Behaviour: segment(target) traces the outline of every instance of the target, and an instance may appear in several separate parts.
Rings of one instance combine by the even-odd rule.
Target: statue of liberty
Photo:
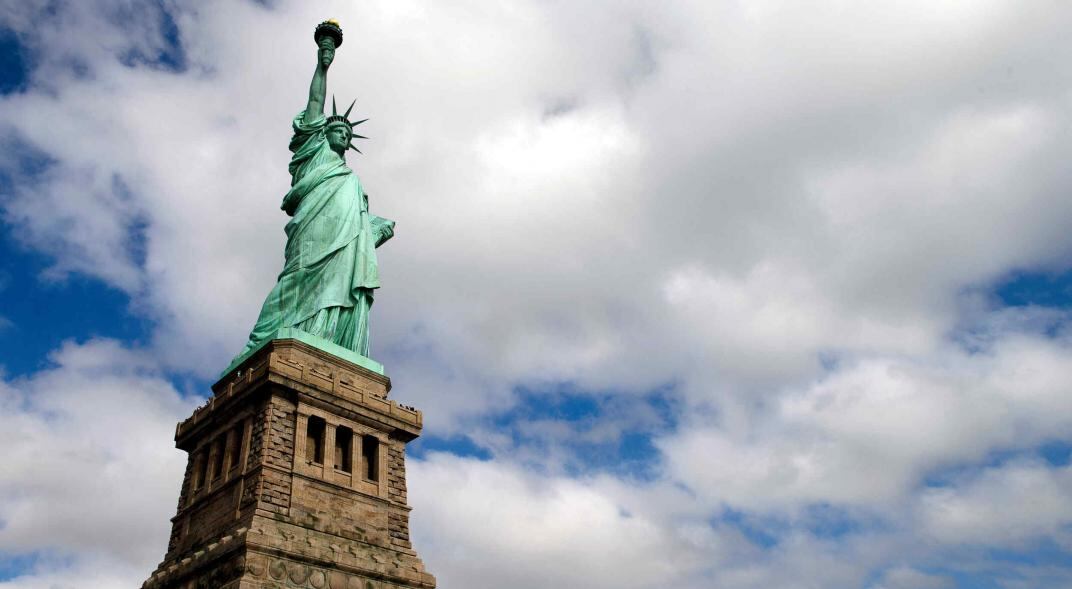
[[[285,228],[287,237],[284,266],[275,285],[266,298],[248,342],[236,361],[272,339],[280,329],[293,328],[328,341],[367,357],[369,349],[369,316],[374,290],[380,286],[375,249],[393,236],[394,222],[368,214],[368,198],[357,175],[346,165],[344,154],[349,147],[360,153],[350,142],[355,136],[352,128],[365,121],[348,120],[353,104],[340,116],[332,99],[332,115],[325,118],[326,77],[337,47],[342,44],[342,30],[335,21],[326,21],[318,26],[314,35],[318,48],[318,61],[312,79],[306,108],[293,119],[293,135],[289,147],[293,154],[288,167],[293,181],[280,206],[291,218]]]

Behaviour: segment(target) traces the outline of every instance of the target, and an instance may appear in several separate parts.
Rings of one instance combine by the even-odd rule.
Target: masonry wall
[[[392,439],[388,449],[387,479],[388,483],[388,495],[391,502],[395,503],[388,515],[388,526],[391,546],[409,551],[412,547],[409,532],[409,509],[407,505],[407,497],[405,463],[405,443],[399,440]]]
[[[291,505],[292,481],[292,472],[294,461],[296,405],[286,398],[273,393],[266,405],[263,418],[266,432],[263,445],[263,464],[258,481],[257,496],[260,502],[260,508],[282,515],[286,515]]]
[[[173,523],[167,557],[171,558],[187,552],[205,542],[214,540],[238,526],[240,521],[252,515],[252,504],[246,500],[245,509],[241,508],[247,487],[256,485],[259,471],[256,447],[261,439],[254,439],[253,433],[258,431],[257,421],[264,418],[266,407],[249,407],[205,428],[203,434],[192,442],[179,500],[179,508]],[[211,463],[219,452],[223,453],[222,466],[218,475],[213,476]]]

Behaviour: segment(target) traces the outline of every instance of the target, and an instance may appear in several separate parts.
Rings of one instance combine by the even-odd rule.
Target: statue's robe
[[[392,234],[393,222],[369,214],[367,197],[356,174],[347,166],[344,159],[330,148],[325,135],[325,119],[322,114],[312,121],[304,121],[304,111],[293,120],[294,135],[289,146],[293,154],[289,168],[292,178],[291,190],[284,197],[281,208],[292,217],[286,226],[285,264],[276,284],[266,299],[243,354],[272,337],[279,328],[294,327],[367,356],[369,345],[368,317],[374,290],[380,286],[375,249]]]

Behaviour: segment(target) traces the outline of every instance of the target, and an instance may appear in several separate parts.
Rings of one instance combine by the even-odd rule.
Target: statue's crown
[[[332,102],[332,115],[327,117],[325,127],[338,123],[346,124],[350,129],[352,138],[368,139],[366,137],[355,134],[352,128],[368,120],[367,118],[359,121],[351,122],[348,117],[353,107],[356,103],[356,98],[343,115],[338,115],[335,98],[333,95]],[[361,153],[351,142],[349,148]]]

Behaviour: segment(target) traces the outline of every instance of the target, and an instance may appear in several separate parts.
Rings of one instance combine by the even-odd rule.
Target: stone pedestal
[[[338,357],[298,339],[276,339],[246,359],[214,385],[211,401],[177,426],[176,444],[190,454],[166,556],[142,589],[238,589],[298,587],[341,589],[435,588],[435,581],[410,545],[405,473],[405,445],[421,433],[422,413],[388,399],[390,379],[367,368]]]

